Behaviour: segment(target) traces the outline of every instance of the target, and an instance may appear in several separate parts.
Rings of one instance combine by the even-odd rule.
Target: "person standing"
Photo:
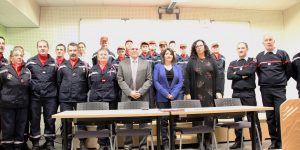
[[[3,66],[8,65],[8,60],[5,58],[4,57],[5,43],[5,38],[1,36],[0,37],[0,70]],[[1,124],[1,119],[0,122],[0,132],[2,131]],[[1,116],[1,110],[0,112],[0,118]],[[1,138],[0,141],[1,143]],[[1,149],[1,145],[0,147]]]
[[[267,107],[273,107],[274,110],[266,112],[269,134],[271,138],[271,144],[269,149],[281,149],[282,146],[281,141],[280,116],[279,110],[280,106],[286,99],[286,88],[287,82],[291,75],[291,63],[288,55],[286,51],[275,48],[275,41],[272,35],[264,35],[263,39],[263,43],[265,50],[259,53],[256,58],[258,67],[257,66],[258,83],[260,87],[263,105]]]
[[[98,64],[93,66],[89,74],[89,80],[90,98],[89,102],[108,102],[109,104],[109,110],[113,110],[117,109],[117,105],[119,96],[119,89],[117,79],[117,70],[114,65],[108,63],[109,56],[107,48],[103,48],[98,51]],[[107,150],[110,145],[109,138],[99,138],[98,141],[101,150]],[[99,130],[104,129],[109,129],[109,125],[107,124],[102,124],[97,126],[98,131]],[[113,125],[113,131],[115,127]]]
[[[224,92],[225,78],[225,58],[220,52],[219,48],[219,44],[215,42],[214,44],[213,42],[211,46],[212,56],[215,58],[219,74],[218,77],[219,79],[218,80],[220,83],[222,97],[224,96]]]
[[[154,80],[154,84],[156,91],[156,95],[157,105],[159,109],[162,109],[171,108],[171,101],[178,100],[182,100],[180,96],[180,92],[182,88],[183,84],[183,77],[181,67],[175,64],[175,52],[169,48],[167,48],[161,55],[163,59],[162,60],[162,64],[159,64],[155,65],[154,73],[153,75]],[[169,150],[168,128],[168,117],[163,117],[162,120],[162,142],[165,150]]]
[[[109,50],[108,47],[108,37],[104,36],[103,35],[100,39],[100,49],[103,48],[104,48],[108,49],[109,56],[109,63],[112,63],[116,58],[115,59],[115,54]],[[97,56],[98,52],[95,52],[92,56],[92,61],[93,65],[96,65],[98,61]]]
[[[38,54],[27,61],[26,67],[30,70],[31,74],[31,80],[30,84],[31,92],[30,96],[31,100],[30,113],[31,114],[30,121],[31,125],[30,127],[31,131],[31,135],[30,135],[33,146],[32,145],[32,150],[40,150],[39,141],[41,136],[40,127],[41,113],[43,108],[44,125],[45,124],[44,132],[44,136],[46,141],[43,145],[48,150],[54,150],[55,128],[55,119],[51,117],[57,112],[57,84],[56,80],[57,76],[57,66],[54,59],[48,54],[49,48],[48,42],[45,40],[41,40],[37,42]]]
[[[180,44],[180,54],[177,59],[177,64],[181,67],[183,78],[183,79],[186,77],[184,77],[187,64],[190,58],[187,53],[186,51],[187,45],[185,44]],[[183,86],[180,93],[180,99],[184,99],[184,93],[185,89],[184,86]]]
[[[119,64],[119,66],[117,76],[118,83],[122,91],[122,95],[121,100],[122,102],[131,101],[145,101],[149,102],[150,100],[149,90],[152,84],[152,79],[151,66],[149,62],[145,60],[143,60],[138,57],[139,55],[139,49],[133,48],[129,50],[129,54],[130,58],[123,61]],[[125,140],[124,148],[127,150],[128,149],[132,149],[132,137],[126,137]],[[140,138],[140,149],[147,149],[146,144],[146,136]],[[133,125],[131,124],[126,124],[125,128],[129,129],[133,127]],[[140,128],[148,127],[147,126],[147,124],[140,124]]]
[[[59,66],[65,62],[66,61],[64,57],[64,56],[66,52],[66,48],[64,44],[58,44],[56,47],[55,51],[56,55],[56,64]]]
[[[196,40],[192,45],[190,59],[187,65],[185,75],[184,83],[185,89],[186,99],[196,99],[200,101],[202,107],[214,107],[214,98],[221,98],[220,94],[221,90],[218,80],[218,71],[217,66],[215,61],[212,57],[208,47],[206,43],[202,40]],[[205,134],[203,142],[207,148],[210,147],[211,138],[209,134]],[[213,119],[206,117],[205,120],[205,124],[212,127],[213,125]],[[201,136],[197,135],[199,143],[201,140]],[[196,122],[192,124],[195,126],[201,122]]]
[[[69,110],[76,110],[77,103],[84,102],[88,101],[87,100],[88,84],[88,75],[89,69],[88,65],[79,58],[80,54],[77,43],[71,43],[67,46],[68,50],[69,60],[60,65],[57,72],[57,83],[59,90],[59,96],[60,110],[61,112]],[[72,131],[72,122],[71,120],[67,120],[68,125],[69,129],[61,129],[63,130],[67,130],[69,143],[71,145],[67,145],[68,149],[71,149]]]
[[[11,63],[1,68],[0,73],[0,82],[1,98],[0,103],[1,113],[2,135],[3,138],[1,142],[2,146],[5,150],[21,150],[24,143],[24,134],[27,121],[27,115],[29,99],[29,84],[31,75],[29,70],[24,66],[23,59],[23,53],[21,49],[24,49],[20,46],[16,46],[10,53],[10,59]]]
[[[296,87],[298,91],[298,98],[300,98],[300,53],[298,53],[293,57],[292,64],[292,76],[293,78],[297,83]]]
[[[233,92],[232,97],[235,98],[239,98],[241,101],[242,105],[253,106],[257,106],[256,96],[255,91],[256,86],[255,81],[255,74],[257,65],[256,60],[255,58],[251,58],[247,56],[248,50],[248,44],[244,42],[240,42],[237,46],[237,54],[238,52],[239,59],[232,61],[229,66],[227,72],[227,76],[228,80],[232,80],[232,86]],[[236,134],[235,142],[230,148],[230,149],[234,149],[241,148],[241,144],[242,132],[243,129],[238,129],[240,130],[235,130],[235,136]],[[255,117],[256,122],[255,122],[259,132],[260,137],[260,141],[262,141],[262,137],[260,124],[257,113]],[[242,118],[235,118],[235,122],[242,121]],[[247,118],[250,123],[251,121],[251,116],[247,114]],[[259,144],[258,140],[256,144]],[[251,133],[250,131],[250,135],[252,136]],[[259,145],[256,146],[259,148]]]

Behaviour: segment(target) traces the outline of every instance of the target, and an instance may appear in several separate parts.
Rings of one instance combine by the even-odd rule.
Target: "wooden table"
[[[212,107],[192,108],[186,108],[178,111],[170,111],[170,130],[173,131],[174,131],[173,126],[174,122],[174,118],[175,116],[186,115],[194,115],[207,116],[214,117],[212,116],[217,116],[220,114],[228,113],[241,112],[246,112],[250,114],[251,116],[251,132],[253,135],[251,141],[252,139],[252,149],[255,150],[256,148],[256,143],[255,136],[256,138],[255,125],[255,117],[256,113],[260,111],[264,111],[273,110],[273,108],[271,107],[251,106],[232,106],[228,107]],[[170,134],[171,150],[174,150],[175,148],[174,132],[170,132]]]
[[[169,116],[170,112],[163,112],[158,109],[150,109],[146,110],[138,109],[129,109],[125,110],[88,110],[82,111],[84,110],[76,111],[66,111],[62,112],[52,115],[52,118],[62,119],[63,127],[65,129],[67,129],[67,125],[66,120],[69,119],[92,119],[97,121],[101,121],[102,120],[107,122],[109,120],[113,121],[124,120],[135,120],[139,118],[151,118],[156,120],[157,122],[157,149],[160,150],[161,146],[160,137],[160,121],[162,116]],[[67,137],[67,130],[63,130],[64,140],[63,146],[65,150],[67,150],[67,146],[68,142]]]
[[[299,143],[300,137],[300,129],[299,131],[300,125],[300,99],[288,99],[290,100],[286,100],[280,107],[280,115],[281,133],[282,145],[282,149],[287,150],[294,150],[299,148],[300,146],[300,141]]]

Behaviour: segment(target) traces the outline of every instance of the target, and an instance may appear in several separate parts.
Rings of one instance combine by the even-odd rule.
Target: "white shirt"
[[[137,90],[136,87],[136,79],[138,64],[138,59],[140,58],[136,58],[135,60],[130,57],[130,62],[132,74],[133,88],[133,90]]]
[[[271,51],[274,55],[275,54],[277,53],[277,49],[276,48],[272,51]],[[264,55],[268,52],[270,52],[266,50],[264,51]]]

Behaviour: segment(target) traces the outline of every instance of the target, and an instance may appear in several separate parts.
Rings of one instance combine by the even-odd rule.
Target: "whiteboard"
[[[258,36],[251,32],[251,26],[249,22],[236,22],[200,20],[132,20],[110,19],[80,19],[80,32],[79,36],[80,41],[85,42],[87,46],[87,54],[84,59],[91,64],[92,54],[97,51],[100,47],[99,41],[101,36],[107,36],[109,39],[109,49],[116,54],[116,48],[120,45],[124,45],[127,39],[131,39],[135,47],[139,48],[140,41],[146,41],[155,40],[157,44],[162,40],[170,41],[172,40],[176,41],[177,50],[180,43],[186,43],[188,46],[188,53],[190,53],[191,44],[198,39],[202,39],[210,46],[212,42],[218,42],[220,46],[220,50],[226,59],[226,71],[230,62],[238,58],[236,51],[237,43],[243,41],[248,43],[249,47],[248,57],[255,57],[259,52],[263,50],[262,43],[257,41],[262,41],[262,36]],[[232,97],[231,81],[225,79],[225,86],[224,97]],[[256,87],[256,93],[258,105],[262,105],[261,96],[258,86]],[[287,87],[287,92],[292,91],[296,91],[294,83],[293,83]],[[297,97],[297,92],[292,92],[286,97]]]

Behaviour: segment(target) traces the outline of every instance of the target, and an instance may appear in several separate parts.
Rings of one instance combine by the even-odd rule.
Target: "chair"
[[[227,146],[229,150],[229,129],[231,129],[232,128],[237,130],[246,128],[251,128],[251,122],[247,121],[239,121],[237,122],[221,122],[216,125],[218,127],[228,128],[227,129]],[[239,98],[224,98],[222,99],[216,99],[214,100],[215,104],[216,107],[233,106],[242,106],[242,104]],[[223,114],[218,117],[218,119],[232,119],[236,117],[245,117],[246,115],[246,113],[240,112],[236,113],[229,113]],[[242,150],[243,148],[243,130],[242,130],[241,147]],[[257,134],[257,137],[260,137],[259,132],[257,126],[255,126]],[[262,146],[261,143],[260,138],[258,138],[259,142],[260,149],[262,150]]]
[[[215,133],[214,134],[215,129],[215,125],[212,127],[205,125],[205,124],[204,120],[202,123],[202,125],[196,126],[190,128],[182,127],[176,127],[174,128],[175,132],[179,132],[180,134],[180,150],[182,149],[182,134],[202,134],[202,139],[200,145],[202,147],[203,147],[204,133],[211,133],[212,135],[212,141],[214,141],[215,147],[217,150],[217,143]],[[171,107],[174,108],[197,108],[201,107],[201,104],[199,100],[178,100],[174,101],[171,101]],[[179,119],[176,119],[176,122],[189,122],[203,120],[203,119],[203,117],[195,116],[185,116],[181,117],[180,115]],[[212,145],[212,150],[213,148],[213,143]]]
[[[124,128],[116,128],[115,131],[115,138],[114,142],[115,142],[114,146],[118,149],[117,140],[117,136],[146,136],[150,135],[151,137],[151,149],[154,150],[153,136],[151,127],[147,127],[149,128],[128,129]],[[118,105],[118,109],[149,109],[149,102],[143,101],[130,101],[128,102],[119,102]],[[131,124],[148,123],[152,123],[152,119],[144,119],[140,118],[134,121],[120,121],[117,123],[126,124]],[[147,144],[147,149],[148,147],[148,142]]]
[[[97,121],[89,121],[82,119],[75,119],[75,121],[74,122],[77,128],[74,133],[74,138],[78,138],[78,139],[95,137],[98,138],[104,137],[108,137],[110,141],[110,146],[112,150],[113,150],[113,143],[112,139],[113,139],[112,129],[112,125],[110,123],[110,129],[103,129],[99,131],[88,131],[78,130],[78,126],[93,125],[97,125]],[[83,103],[77,103],[77,110],[109,110],[109,103],[105,102],[87,102]]]

